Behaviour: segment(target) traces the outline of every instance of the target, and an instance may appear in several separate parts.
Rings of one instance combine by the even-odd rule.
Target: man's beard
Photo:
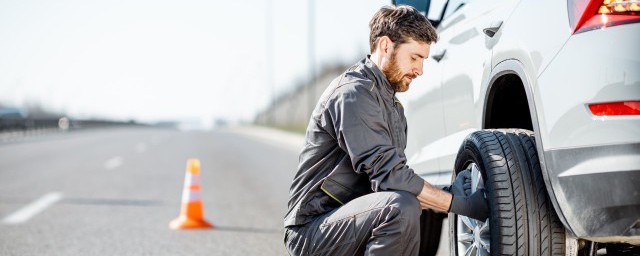
[[[410,74],[405,74],[401,72],[398,66],[396,53],[395,52],[391,54],[389,61],[382,71],[390,83],[392,88],[395,92],[404,92],[408,90],[410,82],[406,82],[403,78],[408,77],[412,80],[416,78],[416,75]]]

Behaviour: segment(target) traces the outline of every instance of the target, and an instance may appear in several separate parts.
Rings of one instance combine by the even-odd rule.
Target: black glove
[[[465,181],[463,185],[464,193],[466,196],[471,195],[471,191],[472,183],[471,185],[472,180],[470,176],[470,174],[468,178],[465,178]]]
[[[472,218],[477,220],[484,221],[489,217],[489,209],[487,200],[485,198],[484,189],[480,189],[468,196],[464,196],[453,194],[453,196],[449,211],[454,213]]]
[[[451,186],[447,189],[445,189],[454,195],[459,196],[465,196],[470,194],[471,186],[471,174],[469,170],[464,170],[457,174],[456,178]]]

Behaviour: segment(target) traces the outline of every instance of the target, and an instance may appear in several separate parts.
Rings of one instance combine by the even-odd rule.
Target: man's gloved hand
[[[488,203],[484,195],[484,189],[480,189],[468,196],[453,194],[453,196],[449,211],[454,213],[476,219],[481,221],[485,221],[489,216],[489,210]]]
[[[446,189],[444,189],[448,191],[454,195],[459,196],[465,196],[470,194],[471,186],[471,174],[469,170],[462,170],[456,177],[456,178],[451,186]]]
[[[444,189],[452,194],[453,196],[449,211],[457,214],[467,216],[484,222],[489,216],[488,203],[484,197],[484,190],[480,189],[471,195],[471,172],[468,170],[464,170],[459,173],[451,186]]]
[[[472,183],[471,185],[472,180],[470,174],[468,178],[465,178],[465,183],[464,181],[463,187],[465,195],[471,195],[471,191]]]

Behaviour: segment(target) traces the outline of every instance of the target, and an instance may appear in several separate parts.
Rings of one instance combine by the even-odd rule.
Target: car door
[[[443,113],[441,101],[441,80],[442,66],[432,59],[427,59],[424,68],[424,74],[413,81],[408,92],[397,95],[401,102],[405,103],[405,110],[407,118],[408,128],[408,138],[407,148],[405,152],[408,158],[408,164],[419,174],[432,183],[440,170],[439,161],[437,157],[434,153],[436,149],[431,145],[436,141],[445,135]]]
[[[444,119],[442,105],[442,92],[441,88],[443,66],[440,61],[441,49],[447,48],[447,40],[440,40],[430,46],[430,57],[425,60],[423,75],[415,79],[411,84],[409,92],[397,94],[398,98],[405,104],[405,109],[408,125],[408,144],[405,152],[408,157],[408,163],[414,170],[418,174],[431,183],[437,185],[442,185],[450,183],[450,173],[444,173],[440,165],[441,151],[439,150],[442,139],[445,135]],[[447,38],[453,31],[439,25],[438,30],[439,38]],[[435,11],[441,13],[442,5]],[[445,1],[439,4],[444,5]]]
[[[491,44],[487,43],[488,37],[484,34],[483,29],[492,27],[498,27],[516,5],[517,1],[513,0],[468,0],[450,4],[445,12],[445,20],[455,33],[447,38],[447,46],[445,55],[442,60],[442,103],[444,119],[445,133],[441,149],[443,156],[439,159],[442,170],[452,170],[459,146],[467,135],[482,128],[481,115],[482,104],[479,98],[479,92],[485,69],[485,65],[489,68],[491,64]]]

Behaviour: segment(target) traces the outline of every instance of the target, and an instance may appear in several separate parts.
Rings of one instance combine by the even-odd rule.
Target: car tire
[[[439,213],[431,210],[423,210],[420,219],[420,234],[421,238],[420,241],[419,256],[435,256],[437,252],[440,241],[441,234],[442,228],[443,220],[447,215],[443,213]]]
[[[535,139],[532,132],[527,130],[482,130],[470,134],[464,141],[459,150],[454,167],[454,176],[461,171],[467,169],[472,170],[472,192],[484,187],[490,210],[490,218],[483,222],[449,213],[449,221],[451,255],[565,255],[565,230],[558,218],[547,194],[536,149]]]

